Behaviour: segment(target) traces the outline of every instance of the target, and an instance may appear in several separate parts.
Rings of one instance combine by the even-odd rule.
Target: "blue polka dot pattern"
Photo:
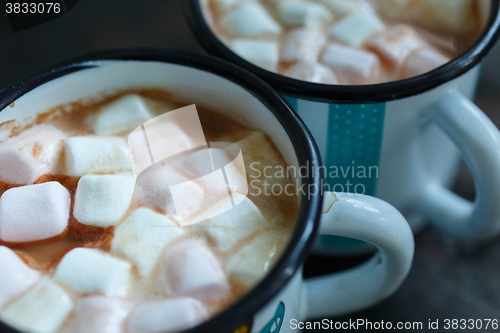
[[[377,104],[329,104],[327,147],[325,161],[326,170],[325,181],[330,190],[336,191],[353,192],[375,195],[378,173],[378,169],[385,111],[385,103]]]
[[[369,104],[331,104],[300,100],[290,97],[284,96],[310,129],[319,147],[325,167],[325,190],[340,192],[353,192],[371,195],[375,195],[378,173],[379,160],[382,141],[384,119],[385,115],[385,103]]]

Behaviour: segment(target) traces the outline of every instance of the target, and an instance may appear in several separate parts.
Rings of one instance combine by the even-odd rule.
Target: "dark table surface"
[[[148,1],[128,0],[101,1],[97,0],[80,0],[79,4],[68,13],[46,24],[13,34],[10,29],[6,14],[0,10],[0,89],[50,64],[87,53],[108,49],[135,47],[175,48],[197,52],[201,50],[184,20],[179,0],[152,0]],[[434,228],[429,227],[416,236],[416,249],[414,263],[408,278],[397,292],[387,300],[376,306],[357,314],[334,319],[338,321],[361,318],[373,321],[420,321],[452,319],[500,319],[500,237],[481,246],[459,243],[447,238]],[[486,61],[477,96],[477,104],[496,124],[500,126],[500,47],[497,47]],[[330,258],[312,257],[306,265],[306,276],[345,269],[361,262],[367,258]],[[455,186],[455,191],[464,197],[473,200],[474,188],[469,171],[463,166]]]

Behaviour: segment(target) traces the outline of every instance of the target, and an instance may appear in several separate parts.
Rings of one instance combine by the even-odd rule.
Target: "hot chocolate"
[[[437,1],[417,0],[327,0],[313,1],[291,0],[202,0],[202,5],[207,22],[219,38],[238,55],[252,63],[270,71],[301,80],[326,84],[360,85],[392,81],[420,75],[443,65],[471,46],[484,28],[489,12],[489,0],[441,0]]]
[[[74,105],[69,113],[62,107],[42,116],[27,128],[20,129],[0,142],[0,263],[7,274],[0,274],[0,319],[22,331],[65,332],[112,332],[175,331],[194,326],[219,312],[240,297],[260,280],[272,266],[288,242],[298,211],[297,198],[284,193],[259,195],[258,182],[248,188],[248,196],[235,185],[219,193],[215,183],[193,178],[193,156],[207,152],[214,156],[225,153],[222,147],[202,147],[189,154],[178,154],[163,163],[167,171],[188,182],[172,210],[172,200],[154,192],[154,183],[159,181],[154,168],[135,181],[132,171],[134,162],[130,131],[137,127],[149,130],[145,124],[151,119],[182,106],[165,92],[149,90],[123,93],[91,105]],[[198,105],[200,123],[207,142],[234,142],[240,147],[248,177],[267,166],[287,168],[284,160],[269,138],[260,131],[245,127]],[[174,139],[190,148],[196,137],[178,121],[167,131],[158,131],[161,140]],[[235,207],[204,220],[206,213],[218,209],[227,202],[237,202]],[[236,165],[230,183],[235,179],[247,183],[246,175]],[[204,222],[185,225],[181,222],[196,218]],[[291,182],[287,177],[270,181]]]

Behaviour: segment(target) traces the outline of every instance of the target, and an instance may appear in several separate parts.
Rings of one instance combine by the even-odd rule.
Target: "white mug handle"
[[[426,116],[446,133],[459,149],[473,176],[476,190],[476,197],[474,203],[466,200],[457,195],[434,180],[429,180],[424,190],[416,202],[416,207],[421,213],[442,230],[454,236],[462,239],[475,240],[490,238],[496,235],[500,230],[500,132],[487,116],[472,102],[458,91],[451,89],[434,104],[430,107]]]
[[[332,197],[336,199],[331,208],[322,217],[318,234],[341,236],[355,238],[372,244],[378,248],[378,252],[368,262],[349,270],[324,276],[316,277],[305,280],[302,286],[302,296],[300,312],[302,319],[317,318],[324,318],[346,314],[374,305],[394,293],[405,279],[410,269],[413,258],[414,248],[414,241],[412,232],[404,217],[394,207],[382,200],[372,197],[358,194],[346,193],[336,193],[326,192],[325,198]]]

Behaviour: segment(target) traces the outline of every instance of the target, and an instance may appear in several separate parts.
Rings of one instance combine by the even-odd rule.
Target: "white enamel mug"
[[[259,284],[229,308],[189,332],[249,332],[292,332],[290,321],[315,317],[332,316],[353,312],[373,305],[394,293],[408,274],[412,261],[414,248],[413,235],[405,219],[395,208],[379,199],[362,195],[342,193],[336,196],[328,193],[325,207],[326,213],[322,216],[323,194],[311,195],[298,192],[300,209],[295,230],[287,247],[278,261]],[[257,77],[227,62],[211,57],[188,54],[178,51],[140,50],[120,50],[92,55],[45,69],[0,92],[0,139],[6,137],[14,127],[29,123],[37,114],[74,101],[96,100],[117,91],[150,88],[158,88],[170,91],[180,100],[205,106],[241,124],[264,131],[272,140],[289,166],[297,167],[320,163],[318,152],[310,133],[300,119],[279,94]],[[351,237],[371,243],[379,249],[378,253],[367,263],[348,271],[306,280],[302,279],[302,265],[318,232],[322,234]],[[295,181],[299,186],[319,188],[321,181],[320,173],[309,173]],[[16,332],[0,320],[0,331]]]
[[[482,240],[491,238],[500,233],[500,133],[493,123],[471,101],[474,97],[483,60],[498,38],[500,22],[500,2],[491,0],[491,14],[485,30],[476,42],[461,55],[439,68],[419,76],[394,82],[356,86],[326,85],[297,80],[265,70],[239,57],[216,37],[204,19],[199,0],[190,0],[183,3],[187,18],[196,36],[207,51],[232,62],[258,75],[282,94],[297,112],[314,136],[325,166],[325,185],[328,190],[369,194],[385,200],[402,212],[416,233],[421,229],[425,221],[429,221],[453,237],[469,240]],[[474,177],[477,195],[473,203],[456,195],[449,189],[456,177],[461,155]],[[316,250],[323,253],[355,254],[368,249],[358,242],[328,238],[320,238]]]

